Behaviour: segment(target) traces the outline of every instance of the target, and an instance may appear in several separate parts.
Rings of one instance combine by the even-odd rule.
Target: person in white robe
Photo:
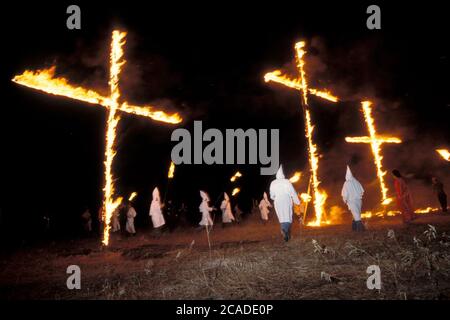
[[[364,231],[364,226],[361,221],[361,217],[362,199],[364,192],[363,188],[359,181],[355,179],[348,165],[345,178],[346,180],[343,186],[341,194],[343,199],[344,203],[346,203],[353,217],[352,228],[353,231]]]
[[[163,205],[161,204],[160,195],[159,191],[157,187],[155,187],[152,194],[152,201],[150,207],[149,214],[151,217],[152,222],[154,230],[155,229],[161,229],[165,224],[166,223],[163,215],[162,210]]]
[[[137,215],[137,214],[134,208],[130,202],[128,205],[128,209],[126,215],[127,219],[126,224],[126,230],[129,234],[134,235],[136,234],[134,223],[134,220]]]
[[[235,219],[232,212],[230,200],[229,195],[228,197],[227,193],[224,193],[224,199],[222,202],[220,207],[222,212],[222,225],[224,228],[225,224],[232,223]]]
[[[199,225],[203,227],[211,226],[213,225],[213,221],[210,214],[214,209],[214,208],[209,206],[209,202],[210,200],[209,196],[206,192],[202,191],[200,191],[200,196],[201,194],[202,201],[199,207],[199,210],[202,214],[202,218],[199,224]]]
[[[264,192],[263,197],[260,202],[258,207],[259,207],[261,218],[263,220],[263,224],[264,223],[268,222],[270,209],[272,206],[269,200],[266,192]]]
[[[292,184],[289,180],[285,178],[281,164],[280,167],[276,174],[276,179],[271,182],[270,189],[270,196],[273,201],[274,199],[274,208],[281,226],[281,232],[285,242],[289,241],[290,237],[290,233],[293,216],[293,203],[300,205],[300,200]]]

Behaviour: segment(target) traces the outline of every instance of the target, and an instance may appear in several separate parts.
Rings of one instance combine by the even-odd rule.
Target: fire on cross
[[[106,144],[105,150],[104,173],[103,218],[105,225],[102,244],[108,245],[111,220],[113,213],[122,202],[122,198],[115,195],[114,176],[112,172],[112,165],[116,152],[116,132],[121,112],[132,114],[171,124],[178,124],[183,120],[178,113],[169,114],[152,106],[137,106],[129,103],[121,98],[119,83],[121,70],[126,62],[123,57],[124,53],[123,48],[125,44],[126,33],[115,29],[112,33],[110,53],[110,69],[109,80],[110,92],[109,96],[104,96],[94,90],[72,85],[66,78],[56,76],[56,67],[34,71],[27,70],[12,79],[15,83],[54,95],[62,96],[92,104],[103,106],[108,111],[105,140]],[[309,187],[312,191],[310,196],[313,200],[315,212],[315,220],[309,223],[310,226],[320,226],[323,222],[324,207],[327,196],[326,192],[319,187],[319,156],[318,149],[313,140],[313,125],[308,98],[309,94],[334,103],[340,100],[328,91],[308,87],[304,56],[306,43],[303,41],[296,43],[295,48],[298,71],[298,78],[292,79],[285,76],[278,70],[265,74],[265,82],[271,81],[282,84],[290,88],[300,91],[301,97],[301,103],[305,118],[305,133],[308,143],[308,152],[310,168],[310,182]],[[388,191],[383,179],[385,173],[382,168],[381,143],[401,143],[400,139],[393,137],[382,137],[377,135],[375,128],[375,122],[371,114],[370,102],[365,100],[362,104],[362,110],[369,133],[368,137],[359,137],[345,138],[348,143],[367,143],[371,145],[380,185],[383,205],[387,205],[391,200],[387,195]]]

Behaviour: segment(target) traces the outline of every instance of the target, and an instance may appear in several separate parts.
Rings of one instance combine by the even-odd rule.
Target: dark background
[[[26,69],[36,69],[57,65],[57,73],[75,83],[107,93],[109,43],[112,30],[118,28],[128,32],[125,54],[127,62],[120,82],[123,98],[139,104],[151,103],[163,106],[167,110],[181,112],[185,120],[180,126],[191,129],[194,120],[203,120],[203,128],[280,128],[280,160],[288,177],[296,170],[305,171],[305,178],[296,187],[303,192],[307,181],[307,157],[304,125],[297,92],[275,84],[264,84],[264,73],[281,68],[295,77],[293,44],[303,38],[308,42],[307,70],[310,86],[330,89],[344,100],[335,105],[310,97],[313,119],[316,126],[315,136],[322,158],[320,175],[324,187],[330,195],[329,205],[340,204],[339,194],[347,164],[351,164],[355,174],[366,187],[367,207],[379,202],[378,188],[369,145],[348,145],[343,140],[346,135],[367,135],[359,108],[359,100],[367,98],[373,100],[378,132],[402,136],[403,145],[385,147],[383,152],[386,171],[397,167],[408,174],[425,204],[430,203],[429,176],[437,173],[445,182],[448,177],[448,164],[437,156],[433,149],[449,145],[448,115],[449,105],[449,39],[448,12],[442,2],[427,2],[426,6],[408,1],[382,2],[334,2],[303,1],[270,3],[227,1],[186,3],[145,1],[81,1],[71,2],[52,2],[2,4],[1,89],[1,219],[2,233],[13,241],[39,238],[43,214],[50,215],[57,237],[71,237],[80,231],[79,216],[87,205],[95,216],[102,199],[104,138],[106,111],[100,107],[48,95],[16,85],[9,80]],[[125,196],[137,190],[138,226],[147,226],[151,190],[157,185],[164,194],[167,189],[167,172],[170,160],[172,126],[124,114],[120,123],[114,170],[118,193]],[[199,189],[207,190],[214,202],[222,191],[238,186],[243,190],[236,199],[247,212],[252,198],[260,199],[273,177],[259,175],[259,166],[218,166],[187,165],[177,167],[167,198],[189,203],[192,222],[198,221]],[[79,4],[82,12],[82,30],[66,29],[66,7],[71,4]],[[379,4],[382,12],[382,30],[366,29],[366,7],[371,4]],[[232,185],[228,180],[238,168],[245,176]]]

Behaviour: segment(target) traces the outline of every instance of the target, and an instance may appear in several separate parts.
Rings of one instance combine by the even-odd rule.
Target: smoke
[[[386,186],[390,189],[388,196],[395,197],[395,193],[391,171],[396,168],[403,173],[411,190],[416,208],[438,205],[436,197],[432,192],[431,177],[436,175],[445,185],[449,185],[448,164],[437,155],[434,149],[446,142],[441,132],[446,128],[434,129],[432,123],[427,126],[422,124],[416,101],[400,96],[399,85],[395,80],[399,68],[395,63],[399,58],[397,53],[385,52],[382,41],[377,38],[365,39],[347,44],[343,43],[330,49],[324,39],[316,37],[309,41],[306,58],[306,69],[309,87],[327,89],[338,96],[343,101],[334,105],[316,98],[310,98],[310,106],[315,127],[314,138],[319,148],[320,158],[319,175],[322,182],[320,187],[328,193],[327,207],[329,216],[338,221],[346,209],[342,209],[341,189],[345,179],[346,165],[350,166],[355,176],[362,184],[365,190],[363,210],[380,209],[381,193],[370,144],[351,144],[345,142],[345,136],[367,136],[368,132],[361,109],[360,101],[369,100],[373,101],[372,111],[378,135],[399,137],[403,142],[399,144],[382,144],[381,151]],[[286,112],[299,107],[299,101],[291,97],[297,93],[291,89],[272,89],[278,97],[272,101],[277,107],[286,107]],[[282,70],[293,77],[298,77],[295,60],[291,59],[289,63],[282,66]],[[308,180],[304,179],[296,188],[301,192],[306,192]],[[302,170],[308,172],[308,163]],[[308,157],[305,149],[304,158]],[[394,201],[391,209],[396,207]]]

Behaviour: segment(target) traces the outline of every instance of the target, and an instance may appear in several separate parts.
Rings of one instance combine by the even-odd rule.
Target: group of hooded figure
[[[128,234],[135,235],[136,233],[134,221],[137,215],[137,213],[135,209],[129,200],[125,205],[118,206],[112,215],[111,220],[111,231],[116,232],[121,230],[120,216],[120,212],[124,207],[126,210],[126,220],[125,229]],[[166,222],[162,213],[163,204],[161,204],[159,191],[158,188],[154,188],[152,195],[152,201],[150,206],[149,215],[151,217],[152,223],[154,228],[159,230],[162,229]]]
[[[280,224],[283,238],[287,243],[291,236],[291,227],[293,220],[293,204],[300,205],[300,200],[297,193],[289,179],[286,179],[281,165],[276,174],[276,179],[271,182],[270,189],[270,196],[274,203],[274,208]],[[361,221],[361,215],[362,199],[364,192],[364,190],[360,183],[354,178],[348,165],[344,184],[341,193],[343,200],[347,205],[353,217],[352,228],[355,231],[364,231],[364,226]],[[261,201],[259,207],[261,212],[261,216],[267,217],[268,212],[271,205],[265,193],[264,197]]]
[[[273,201],[273,206],[272,205],[266,192],[263,193],[263,196],[258,205],[262,221],[265,223],[269,220],[270,209],[273,207],[276,214],[281,227],[281,232],[285,241],[289,241],[291,234],[291,227],[293,220],[293,205],[300,205],[300,200],[291,182],[285,178],[282,166],[280,166],[276,174],[276,178],[270,183],[270,197]],[[364,189],[361,184],[353,175],[348,165],[341,193],[343,201],[347,206],[352,215],[352,230],[358,232],[364,231],[365,227],[361,220],[362,201],[364,193]],[[393,170],[394,182],[397,198],[397,203],[402,215],[404,222],[408,223],[416,218],[412,207],[411,195],[406,184],[398,170]],[[149,212],[154,229],[162,230],[166,223],[162,210],[164,206],[162,202],[158,188],[154,188],[152,195],[152,200]],[[199,211],[201,214],[200,227],[212,227],[215,219],[210,216],[215,209],[210,203],[210,198],[207,192],[201,190],[200,195],[202,200],[199,207]],[[222,214],[222,226],[232,223],[237,220],[232,211],[230,198],[225,191],[220,207]],[[136,233],[134,226],[134,219],[136,216],[136,212],[129,202],[127,205],[127,216],[126,231],[132,234]],[[114,213],[112,219],[112,232],[120,230],[120,225],[118,216],[119,208]]]

